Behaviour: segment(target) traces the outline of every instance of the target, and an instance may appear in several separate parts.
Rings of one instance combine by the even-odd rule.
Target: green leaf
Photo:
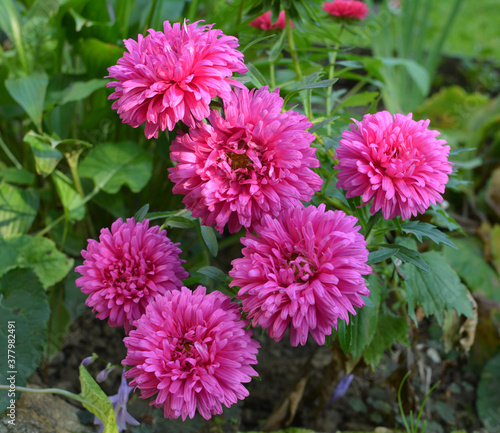
[[[80,376],[81,392],[79,395],[83,400],[82,402],[83,406],[102,421],[104,425],[103,433],[118,433],[115,414],[112,404],[110,400],[82,364],[79,368]]]
[[[416,237],[419,242],[422,242],[422,237],[425,236],[429,238],[437,244],[444,244],[449,246],[453,248],[457,248],[454,243],[450,241],[447,235],[442,232],[435,226],[430,224],[417,221],[410,221],[405,223],[401,225],[403,232],[412,234]]]
[[[134,216],[135,221],[138,222],[142,222],[145,218],[149,209],[149,204],[146,204],[139,209]]]
[[[82,198],[73,187],[71,180],[58,170],[51,173],[60,199],[68,219],[71,221],[79,221],[83,219],[85,215],[85,206]]]
[[[370,365],[373,370],[376,367],[384,355],[384,351],[392,346],[391,345],[398,342],[403,344],[408,345],[407,332],[409,328],[405,318],[398,316],[391,312],[385,304],[381,304],[378,313],[377,322],[372,340],[364,350],[363,353],[363,357],[366,363]]]
[[[252,46],[258,43],[268,39],[272,39],[276,38],[276,35],[272,34],[267,36],[261,37],[254,39],[248,43],[245,47],[240,50],[243,53]]]
[[[13,183],[19,185],[24,185],[33,186],[35,179],[35,175],[27,170],[21,169],[14,167],[8,167],[0,170],[0,180],[2,180],[9,183]]]
[[[73,265],[73,260],[69,258],[57,250],[55,245],[51,240],[41,237],[35,237],[27,235],[13,235],[0,238],[0,277],[10,270],[18,267],[23,268],[32,268],[35,272],[40,280],[44,288],[47,289],[65,277]]]
[[[336,109],[350,107],[364,106],[369,104],[373,101],[379,96],[379,92],[363,92],[355,94],[347,99],[344,100],[337,105]]]
[[[380,244],[379,247],[386,249],[391,249],[395,250],[394,256],[404,262],[410,263],[422,270],[428,273],[430,270],[426,262],[420,257],[420,253],[417,251],[399,244]]]
[[[211,253],[214,257],[216,257],[218,253],[218,245],[216,235],[212,227],[203,225],[201,225],[201,232],[203,239],[203,240]]]
[[[39,131],[42,129],[42,116],[46,91],[48,84],[48,78],[45,72],[37,72],[30,75],[22,77],[9,79],[5,80],[5,86],[14,100],[25,110]]]
[[[180,211],[166,211],[162,212],[151,212],[146,214],[145,218],[149,219],[150,221],[158,219],[165,219],[176,215]]]
[[[220,283],[224,286],[228,286],[231,282],[232,278],[221,270],[213,266],[205,266],[195,271],[198,273],[206,276]]]
[[[399,252],[399,248],[387,248],[383,247],[378,250],[370,252],[368,258],[367,264],[369,265],[379,263],[384,261]]]
[[[325,126],[330,123],[339,118],[339,116],[334,116],[322,120],[319,122],[315,123],[312,127],[308,129],[308,132],[313,133],[315,132],[322,127]]]
[[[165,225],[169,227],[180,228],[195,228],[196,224],[194,220],[188,218],[183,216],[171,216],[173,217],[169,217],[165,222]]]
[[[354,360],[358,359],[364,350],[371,342],[375,335],[376,330],[382,289],[378,280],[373,274],[368,277],[370,292],[370,300],[374,305],[374,309],[367,306],[356,309],[357,315],[350,315],[349,325],[345,325],[345,321],[339,321],[338,328],[339,341],[342,349],[345,354],[351,354]]]
[[[38,192],[34,189],[30,188],[26,189],[21,189],[5,183],[0,186],[0,235],[8,235],[26,233],[32,225],[38,211],[40,201]]]
[[[421,65],[415,61],[410,59],[398,58],[379,58],[385,66],[393,67],[396,66],[403,66],[406,70],[409,75],[415,83],[420,91],[424,96],[427,95],[430,89],[430,76],[428,71]]]
[[[482,372],[479,384],[477,390],[477,395],[476,404],[478,415],[487,431],[493,433],[500,433],[500,394],[498,391],[500,387],[500,377],[499,373],[500,369],[500,353],[488,361]]]
[[[94,79],[84,82],[82,81],[73,83],[65,93],[60,103],[62,105],[74,101],[79,101],[85,99],[97,90],[105,88],[108,80],[104,79]]]
[[[125,141],[114,143],[102,143],[90,150],[90,151],[80,164],[79,169],[80,177],[87,177],[93,179],[97,189],[101,189],[108,193],[113,194],[117,193],[123,185],[128,185],[132,192],[139,192],[148,182],[152,174],[153,156],[147,152],[134,142]]]
[[[14,3],[10,0],[2,0],[0,3],[0,28],[8,35],[10,40],[14,43],[23,69],[27,73],[29,69],[29,66],[23,42],[21,21]]]
[[[102,77],[107,75],[107,68],[117,63],[117,60],[124,55],[123,49],[115,45],[104,42],[96,38],[81,38],[78,42],[78,49],[89,75],[93,77]]]
[[[478,240],[474,238],[460,239],[454,239],[458,250],[447,248],[443,248],[443,254],[447,261],[462,279],[473,293],[479,292],[489,298],[500,302],[500,281],[498,275],[483,257],[484,255],[484,249]]]
[[[0,343],[4,349],[4,356],[0,357],[0,383],[6,384],[10,371],[15,371],[16,386],[25,386],[28,379],[35,371],[39,364],[47,338],[47,324],[50,314],[50,307],[44,289],[33,271],[29,269],[14,269],[3,275],[0,281],[0,313],[3,324],[0,328]],[[0,412],[8,406],[7,393],[3,391],[0,395]],[[8,359],[8,343],[14,340],[12,358]]]
[[[332,78],[334,79],[330,79],[322,80],[317,82],[306,84],[296,89],[298,90],[313,89],[330,87],[339,80],[337,79],[339,78]]]
[[[57,149],[53,148],[50,137],[38,134],[30,130],[24,137],[24,141],[30,145],[35,159],[35,165],[37,173],[43,176],[47,176],[51,174],[59,162],[63,158],[63,154]]]
[[[409,315],[416,323],[415,308],[416,305],[421,305],[427,315],[434,315],[440,326],[443,322],[445,311],[456,310],[458,314],[463,314],[468,317],[474,317],[471,303],[468,297],[468,293],[466,288],[460,281],[459,277],[449,265],[444,257],[440,254],[434,251],[422,253],[421,257],[429,266],[430,272],[424,272],[414,267],[404,265],[402,270],[405,275],[404,283],[406,288]]]
[[[248,75],[250,76],[255,87],[259,88],[267,85],[266,79],[264,77],[261,73],[254,65],[250,63],[246,63],[246,65],[248,69]]]

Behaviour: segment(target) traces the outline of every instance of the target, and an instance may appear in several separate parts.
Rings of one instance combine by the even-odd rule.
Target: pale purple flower
[[[338,319],[349,322],[349,313],[356,315],[354,308],[363,306],[364,302],[360,295],[368,296],[370,292],[362,275],[371,274],[371,268],[367,265],[368,253],[364,237],[358,232],[360,227],[356,218],[341,211],[325,211],[325,204],[318,207],[310,206],[305,208],[301,205],[286,209],[275,220],[266,214],[255,228],[256,235],[248,233],[241,241],[245,247],[242,251],[243,257],[232,261],[233,269],[228,273],[234,279],[229,285],[240,287],[237,297],[242,300],[242,307],[254,326],[258,325],[267,330],[271,338],[280,341],[289,327],[292,346],[305,345],[309,333],[319,345],[325,344],[325,336],[332,334],[332,327],[336,328]]]
[[[127,405],[129,398],[129,396],[133,389],[133,387],[129,386],[124,374],[126,370],[124,367],[122,374],[120,387],[117,394],[109,397],[114,409],[118,430],[120,433],[127,429],[127,424],[134,426],[140,425],[140,423],[127,412]],[[102,433],[104,426],[103,422],[96,416],[93,423],[100,427],[99,431]]]

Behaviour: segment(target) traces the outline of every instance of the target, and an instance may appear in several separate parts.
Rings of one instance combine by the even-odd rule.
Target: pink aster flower
[[[325,2],[323,5],[323,9],[331,15],[336,17],[343,18],[349,18],[353,19],[364,20],[367,16],[369,12],[369,9],[363,1],[353,0],[335,0],[332,2]]]
[[[177,122],[181,121],[190,126],[194,126],[195,120],[201,120],[209,115],[209,104],[214,97],[219,96],[226,97],[231,90],[231,84],[240,85],[237,81],[230,79],[234,72],[244,73],[248,70],[242,62],[243,54],[237,50],[238,42],[237,38],[224,35],[221,30],[212,29],[213,24],[197,27],[198,22],[190,24],[171,23],[164,21],[164,32],[150,30],[147,36],[138,35],[138,41],[130,39],[124,41],[127,51],[118,61],[116,65],[109,68],[109,77],[118,80],[108,83],[107,87],[116,87],[108,99],[117,99],[112,106],[120,114],[121,120],[135,128],[146,122],[145,136],[158,138],[158,130],[173,130]]]
[[[255,19],[249,23],[250,26],[264,30],[279,29],[285,29],[286,25],[285,16],[285,12],[283,11],[280,12],[278,20],[273,24],[271,21],[271,11],[268,11]],[[290,20],[290,24],[293,28],[293,22],[292,24]]]
[[[423,212],[432,204],[443,201],[442,194],[448,181],[448,176],[452,171],[448,156],[450,149],[445,140],[437,139],[438,131],[428,129],[429,120],[413,121],[411,113],[407,115],[395,114],[394,118],[389,112],[383,111],[372,115],[367,113],[361,122],[354,120],[354,124],[350,124],[350,129],[343,132],[337,152],[339,163],[334,167],[339,169],[337,186],[347,191],[346,198],[361,196],[364,205],[373,200],[370,210],[372,215],[381,209],[385,220],[401,215],[404,220]]]
[[[164,407],[165,418],[193,418],[196,410],[207,420],[213,415],[222,413],[222,403],[228,407],[249,395],[243,384],[249,382],[257,374],[251,365],[257,363],[256,356],[260,344],[251,339],[251,331],[244,329],[248,323],[242,319],[238,305],[232,302],[229,297],[217,291],[207,294],[205,287],[199,286],[194,292],[184,287],[179,291],[168,292],[163,296],[158,297],[147,307],[146,312],[136,323],[137,329],[132,330],[124,340],[128,353],[122,364],[133,366],[124,376],[133,379],[130,384],[140,389],[142,399],[156,395],[152,403],[157,407]]]
[[[134,323],[145,311],[147,305],[156,296],[181,287],[181,279],[187,278],[188,274],[183,268],[179,255],[182,251],[166,235],[166,231],[159,232],[159,226],[149,227],[149,220],[138,223],[132,218],[124,223],[121,218],[112,224],[111,231],[107,228],[101,230],[99,241],[89,239],[87,249],[81,252],[84,259],[83,265],[76,267],[75,271],[83,275],[75,281],[82,292],[89,295],[85,303],[97,313],[97,318],[102,320],[109,318],[109,326],[124,326],[127,334]]]
[[[280,341],[289,326],[292,346],[306,343],[309,332],[315,341],[322,346],[325,342],[325,336],[331,334],[332,326],[336,328],[338,319],[349,321],[349,313],[356,315],[354,308],[365,305],[360,295],[366,296],[370,293],[362,276],[371,273],[371,268],[367,265],[368,253],[365,239],[359,232],[358,219],[341,211],[325,211],[325,205],[321,204],[318,208],[312,205],[305,208],[301,205],[284,210],[276,220],[267,215],[255,227],[256,235],[248,233],[241,241],[245,247],[242,251],[243,257],[232,261],[233,269],[228,273],[233,279],[230,285],[240,287],[237,297],[242,300],[242,307],[252,321],[253,326],[259,325],[267,330],[271,338]]]
[[[298,204],[300,200],[310,201],[314,192],[321,188],[322,180],[311,168],[320,166],[311,143],[315,137],[306,130],[313,125],[305,116],[293,111],[280,112],[284,103],[277,90],[271,93],[266,86],[257,90],[238,89],[224,100],[224,117],[217,111],[213,110],[208,118],[209,123],[199,123],[186,134],[180,134],[171,145],[171,159],[179,164],[170,169],[169,177],[175,184],[172,192],[185,195],[183,202],[195,217],[201,217],[203,225],[214,226],[222,233],[226,223],[231,233],[238,231],[243,226],[249,228],[266,214],[276,216],[285,208]]]

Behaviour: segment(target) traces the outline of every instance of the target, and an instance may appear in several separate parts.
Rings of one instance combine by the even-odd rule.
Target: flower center
[[[231,161],[230,165],[233,170],[249,168],[252,164],[252,160],[244,153],[242,154],[238,154],[234,152],[230,151],[231,152],[227,152],[227,156],[229,157]]]

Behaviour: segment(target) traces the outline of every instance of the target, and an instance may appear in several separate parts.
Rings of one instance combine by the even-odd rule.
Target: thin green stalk
[[[426,395],[420,409],[416,422],[416,427],[417,429],[420,421],[420,419],[422,414],[426,403],[430,395],[433,391],[440,383],[440,381],[438,381],[429,391]],[[424,433],[426,428],[426,423],[425,422],[421,432]]]
[[[63,214],[55,220],[53,221],[47,226],[43,229],[36,233],[35,236],[42,236],[48,232],[54,227],[62,221],[65,217],[65,215]]]
[[[293,30],[291,26],[290,21],[287,16],[285,16],[286,22],[286,27],[289,49],[293,64],[298,80],[301,80],[303,75],[301,69],[294,40],[293,34]]]
[[[56,394],[64,396],[78,401],[83,404],[87,403],[81,396],[62,389],[56,388],[51,388],[39,389],[23,387],[16,386],[15,389],[16,391],[27,392],[37,394]],[[0,390],[8,390],[11,388],[6,385],[0,385]]]
[[[18,169],[22,169],[23,168],[22,166],[10,150],[5,143],[0,134],[0,146],[7,156],[11,161]]]
[[[188,17],[191,21],[195,21],[197,18],[198,11],[199,5],[199,0],[191,0],[190,5],[188,11]]]
[[[273,90],[276,88],[275,71],[275,65],[274,61],[269,61],[270,80],[271,90]]]
[[[328,50],[329,66],[328,79],[333,79],[335,71],[335,64],[338,51],[340,47],[340,41],[342,33],[344,28],[343,24],[340,24],[339,32],[337,37],[337,41],[334,46],[333,51],[330,49],[330,45],[328,41],[326,41],[326,46]],[[329,86],[327,90],[326,101],[326,118],[331,117],[332,109],[332,100],[333,86]],[[330,122],[327,126],[327,136],[331,135],[331,125]]]
[[[241,0],[239,9],[237,17],[236,25],[239,26],[242,20],[242,17],[245,6],[245,0]]]
[[[397,396],[398,402],[398,404],[403,422],[407,432],[411,432],[411,431],[408,425],[404,412],[402,404],[401,395],[402,388],[404,384],[404,383],[411,372],[412,371],[408,371],[402,380],[399,387]]]
[[[154,13],[155,12],[158,0],[153,0],[147,18],[145,22],[144,31],[143,33],[147,33],[146,32],[150,27]]]

